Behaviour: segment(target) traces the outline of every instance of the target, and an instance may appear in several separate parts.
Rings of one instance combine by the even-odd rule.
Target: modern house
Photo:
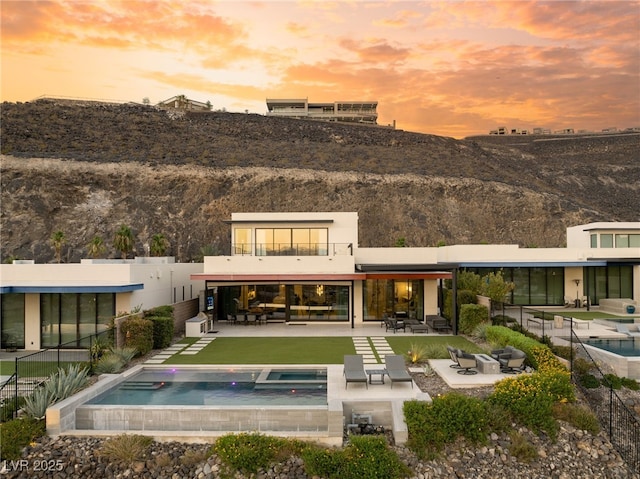
[[[310,119],[330,121],[373,124],[377,124],[377,101],[339,101],[327,103],[309,103],[308,99],[267,99],[267,116],[273,116],[302,119]]]
[[[291,322],[332,322],[352,327],[371,321],[379,321],[386,314],[400,314],[422,320],[428,315],[441,313],[444,280],[452,278],[461,270],[469,270],[483,274],[500,270],[506,279],[515,283],[515,288],[507,301],[517,305],[554,306],[577,303],[595,305],[603,298],[640,298],[640,223],[596,223],[567,228],[567,248],[521,248],[516,245],[460,245],[418,248],[361,248],[358,244],[358,213],[299,213],[233,213],[230,222],[232,250],[229,256],[205,257],[203,272],[191,275],[192,280],[204,282],[204,288],[215,298],[214,314],[218,320],[243,311],[265,313],[274,319]]]
[[[199,111],[211,111],[211,103],[207,102],[205,103],[190,99],[189,99],[184,95],[178,95],[160,102],[155,107],[164,108],[168,108],[180,110]]]
[[[84,347],[82,338],[105,330],[116,313],[198,300],[197,307],[220,321],[239,312],[260,312],[268,315],[270,319],[293,324],[323,322],[346,328],[380,321],[385,314],[403,315],[421,320],[442,310],[446,280],[455,278],[459,271],[470,270],[482,275],[498,270],[516,286],[507,301],[515,305],[556,306],[579,303],[594,306],[606,298],[628,298],[637,304],[640,297],[640,222],[616,223],[594,223],[567,228],[567,248],[521,248],[516,245],[460,245],[412,248],[396,247],[360,247],[358,240],[358,214],[353,212],[234,213],[229,222],[232,248],[229,255],[205,257],[204,263],[175,263],[174,258],[137,258],[133,260],[84,260],[78,264],[34,264],[29,260],[0,265],[0,316],[1,348],[11,344],[19,349],[34,350],[70,342],[66,347]]]
[[[140,257],[132,260],[84,260],[80,263],[70,264],[36,264],[32,261],[16,261],[12,264],[0,264],[0,327],[2,348],[13,347],[18,349],[33,350],[65,344],[65,348],[81,348],[89,345],[82,339],[107,329],[112,318],[118,313],[151,308],[198,298],[203,284],[191,280],[190,275],[202,270],[202,263],[175,263],[174,257]]]

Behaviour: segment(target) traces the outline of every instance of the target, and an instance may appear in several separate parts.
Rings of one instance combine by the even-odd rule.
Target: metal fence
[[[100,343],[109,345],[113,343],[113,333],[110,329],[100,333],[45,349],[23,356],[15,358],[15,366],[14,373],[0,387],[0,404],[2,408],[2,420],[14,418],[20,407],[20,399],[28,396],[54,373],[71,364],[86,363],[92,372],[94,362],[91,354],[95,346]],[[88,345],[87,349],[75,349],[79,343]]]
[[[602,428],[608,435],[611,443],[629,466],[635,471],[640,471],[640,422],[637,415],[628,407],[616,391],[612,376],[608,376],[591,356],[575,332],[578,328],[589,327],[589,322],[577,320],[563,311],[544,311],[518,306],[504,306],[502,310],[503,317],[513,319],[522,331],[536,337],[539,341],[549,344],[556,338],[560,338],[572,348],[569,363],[572,381],[576,387],[582,394],[591,409],[597,417]]]
[[[600,424],[607,433],[610,441],[626,462],[636,471],[640,471],[640,422],[637,416],[624,402],[614,388],[613,378],[604,373],[599,365],[591,356],[576,334],[572,330],[570,342],[572,347],[571,372],[573,382],[580,391],[599,420]]]

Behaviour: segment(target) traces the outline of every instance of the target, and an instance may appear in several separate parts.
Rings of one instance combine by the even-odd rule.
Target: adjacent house
[[[65,344],[65,348],[88,347],[88,336],[107,330],[115,314],[140,309],[150,309],[154,307],[199,298],[201,283],[192,281],[189,275],[202,270],[202,263],[175,263],[174,257],[140,257],[132,260],[84,260],[80,263],[68,264],[36,264],[32,261],[16,261],[12,264],[0,264],[0,319],[1,347],[6,348],[9,344],[17,349],[34,350]]]
[[[311,119],[328,121],[351,122],[373,124],[377,124],[377,101],[339,101],[327,103],[309,103],[308,99],[267,99],[267,116],[273,116],[303,119]]]

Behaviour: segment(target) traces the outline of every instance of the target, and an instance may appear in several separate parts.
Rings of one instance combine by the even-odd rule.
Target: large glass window
[[[591,248],[597,248],[597,234],[591,234],[590,237],[590,244]]]
[[[500,268],[504,279],[514,283],[514,289],[510,295],[510,300],[511,304],[522,305],[562,305],[564,301],[564,268],[560,267],[535,268],[517,267],[515,268]],[[470,268],[469,270],[483,276],[495,270],[488,268]]]
[[[424,285],[423,280],[405,280],[401,279],[393,280],[382,279],[378,280],[373,279],[364,281],[363,303],[364,321],[380,321],[385,315],[401,315],[407,317],[421,320],[424,316],[424,295],[423,297]]]
[[[318,284],[278,284],[246,285],[219,287],[218,292],[220,319],[226,319],[226,314],[247,313],[266,314],[269,320],[303,321],[349,321],[349,286],[345,285],[325,284]]]
[[[629,235],[627,234],[616,234],[615,237],[615,247],[618,248],[628,248],[629,246]]]
[[[589,297],[592,304],[599,304],[599,300],[605,298],[633,298],[633,267],[628,265],[597,267],[590,267],[585,270],[588,277]]]
[[[53,347],[63,343],[67,348],[81,347],[89,347],[90,341],[86,337],[107,330],[115,313],[115,295],[111,293],[65,293],[61,294],[40,294],[41,344],[42,348]]]
[[[234,255],[251,255],[251,229],[243,228],[234,228],[234,245],[233,247]]]
[[[328,230],[325,228],[278,228],[274,229],[266,228],[256,228],[256,255],[260,256],[271,255],[275,256],[284,255],[306,256],[311,255],[315,256],[320,255],[326,256],[328,253]]]
[[[632,247],[640,247],[640,234],[630,234],[629,237],[629,246]]]
[[[0,318],[1,348],[13,347],[25,349],[25,295],[21,293],[8,293],[0,295]]]
[[[603,248],[612,248],[613,246],[613,234],[601,234],[600,237],[600,247]]]

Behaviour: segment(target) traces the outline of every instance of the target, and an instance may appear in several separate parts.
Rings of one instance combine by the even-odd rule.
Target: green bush
[[[594,389],[600,387],[600,382],[593,374],[589,374],[589,373],[578,376],[578,381],[581,386],[588,389]]]
[[[257,474],[260,469],[266,469],[272,464],[292,454],[300,453],[304,447],[300,442],[262,435],[258,433],[241,433],[239,434],[229,434],[221,437],[216,440],[213,450],[221,459],[224,465],[231,470],[238,470],[244,473]]]
[[[320,476],[330,479],[393,479],[405,477],[411,472],[400,460],[396,453],[388,447],[385,438],[378,436],[351,436],[349,444],[343,449],[323,449],[310,447],[301,452],[307,474],[315,476]]]
[[[22,454],[22,449],[41,436],[45,435],[46,429],[45,421],[27,417],[13,420],[0,424],[0,443],[2,446],[2,460],[16,460],[20,458]]]
[[[159,306],[146,311],[145,313],[145,317],[173,317],[174,308],[170,305],[162,305],[164,306]]]
[[[459,332],[466,334],[471,334],[481,324],[488,321],[488,310],[485,305],[469,304],[463,304],[461,307],[460,313]]]
[[[457,291],[458,301],[458,306],[461,307],[467,304],[477,304],[477,293],[471,290],[466,289],[462,289]]]
[[[510,324],[516,323],[516,319],[507,315],[495,315],[491,318],[492,324],[493,325],[502,326],[506,326]]]
[[[488,400],[510,411],[516,420],[535,431],[545,431],[552,438],[556,437],[558,426],[552,415],[552,406],[564,389],[559,385],[564,380],[557,377],[552,373],[541,373],[537,372],[532,374],[525,374],[502,380],[495,384],[493,392]],[[549,387],[555,389],[550,392]]]
[[[618,390],[622,388],[622,381],[620,377],[614,374],[610,373],[609,374],[605,374],[601,382],[604,386],[609,387],[613,389]]]
[[[627,388],[631,390],[637,391],[640,390],[640,385],[636,380],[624,377],[621,378],[622,384],[622,386]]]
[[[151,317],[150,319],[153,324],[153,349],[163,349],[171,345],[174,333],[174,322],[173,317]]]
[[[121,323],[121,330],[125,338],[125,347],[135,348],[139,356],[143,356],[153,349],[153,322],[149,320],[138,317],[129,317]]]
[[[11,420],[14,418],[13,414],[25,404],[25,398],[21,396],[17,397],[13,397],[4,401],[0,409],[0,422],[6,422]]]
[[[565,404],[556,404],[553,408],[553,414],[556,419],[565,421],[577,428],[588,432],[594,435],[598,434],[600,430],[600,425],[596,416],[590,409],[580,405],[564,403]]]
[[[420,457],[434,457],[447,443],[455,441],[458,437],[462,436],[475,443],[483,442],[489,429],[486,412],[486,404],[480,399],[454,393],[434,398],[431,404],[421,401],[407,401],[404,405],[404,412],[409,434],[408,446]]]

